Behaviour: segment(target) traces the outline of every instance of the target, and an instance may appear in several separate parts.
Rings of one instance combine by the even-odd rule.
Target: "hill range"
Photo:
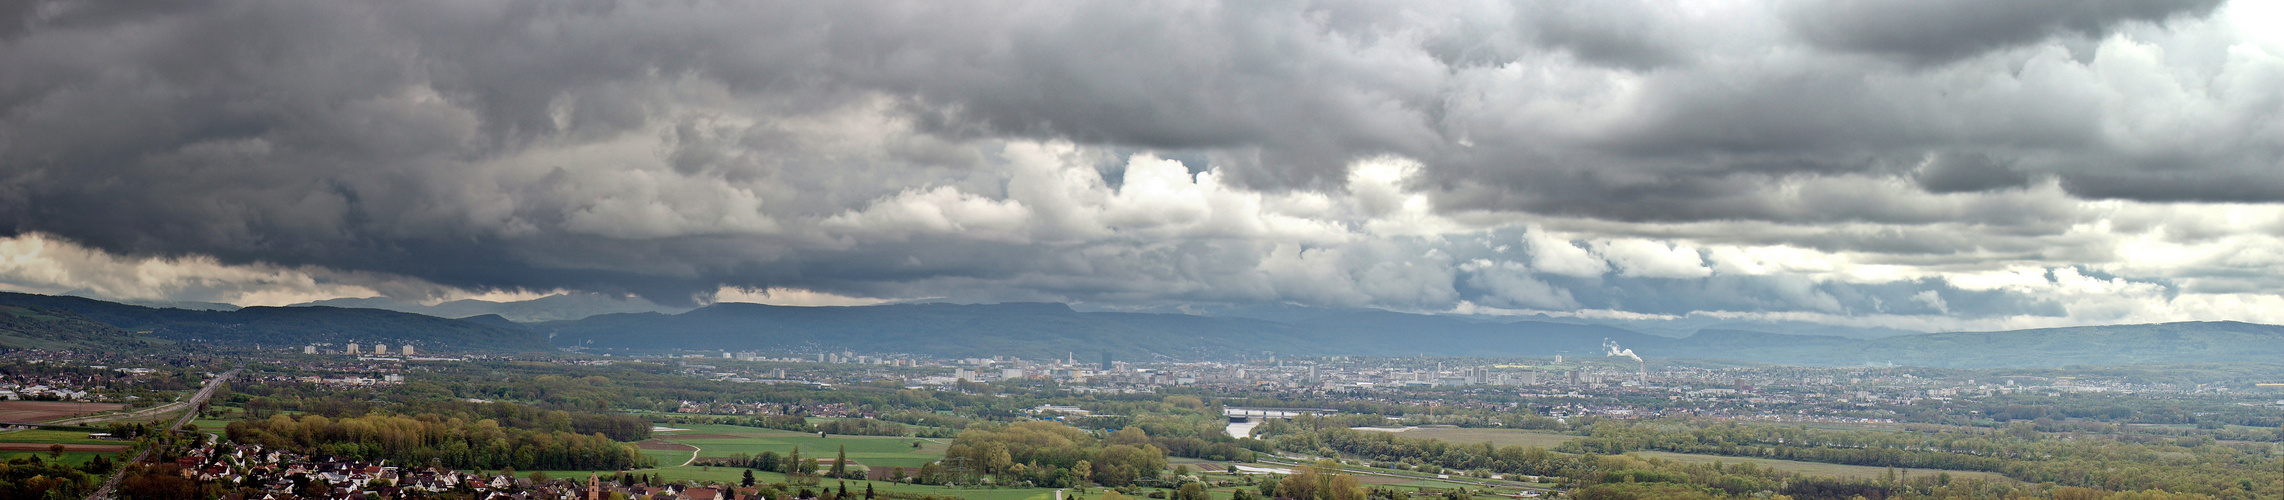
[[[1683,337],[1658,336],[1610,326],[1534,320],[1510,320],[1365,310],[1333,310],[1281,320],[1142,313],[1080,312],[1060,304],[907,304],[843,307],[794,307],[722,303],[679,314],[616,314],[527,325],[550,335],[558,345],[610,349],[653,349],[665,347],[710,350],[902,352],[951,357],[1019,356],[1029,358],[1112,355],[1125,360],[1224,359],[1237,356],[1329,356],[1336,355],[1509,357],[1558,355],[1601,357],[1604,342],[1615,342],[1650,358],[1681,358],[1821,366],[1884,364],[1961,368],[2042,367],[2185,362],[2276,362],[2284,359],[2284,327],[2236,322],[2207,322],[2100,326],[1992,332],[1918,333],[1869,338],[1786,334],[1728,329],[1704,329]]]
[[[898,304],[838,307],[796,307],[722,302],[675,314],[652,312],[605,314],[576,319],[521,324],[495,314],[451,319],[384,310],[330,307],[257,307],[220,311],[148,307],[77,298],[0,292],[0,347],[28,348],[91,347],[127,348],[174,343],[205,343],[245,347],[364,342],[419,345],[432,351],[533,352],[562,347],[643,352],[708,351],[907,353],[949,358],[1011,356],[1037,359],[1074,355],[1091,360],[1106,352],[1128,361],[1233,359],[1239,357],[1343,355],[1507,357],[1602,356],[1604,342],[1615,342],[1651,359],[1694,359],[1815,366],[1884,365],[1978,368],[2201,362],[2273,363],[2284,359],[2284,327],[2236,322],[2204,322],[2096,326],[1990,332],[1900,333],[1874,337],[1774,333],[1733,328],[1705,328],[1680,336],[1654,335],[1614,326],[1562,321],[1400,313],[1374,310],[1316,309],[1269,319],[1168,313],[1082,312],[1058,303],[950,304]]]
[[[432,352],[532,352],[553,350],[544,337],[528,330],[384,310],[323,307],[250,307],[226,311],[147,307],[75,297],[0,292],[0,311],[14,318],[0,325],[0,348],[87,349],[149,346],[155,343],[205,344],[245,347],[270,346],[278,347],[359,342],[417,346]]]

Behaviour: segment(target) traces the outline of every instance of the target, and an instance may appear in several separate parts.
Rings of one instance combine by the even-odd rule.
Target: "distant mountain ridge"
[[[1228,359],[1238,357],[1335,355],[1602,358],[1604,342],[1615,342],[1652,360],[1694,359],[1824,366],[1883,364],[1962,368],[2045,367],[2185,362],[2284,363],[2284,327],[2231,321],[2074,327],[1992,332],[1911,333],[1858,337],[1768,332],[1735,328],[1704,328],[1679,337],[1649,334],[1609,325],[1531,318],[1412,314],[1376,310],[1283,308],[1258,315],[1277,319],[1150,312],[1080,311],[1059,303],[952,304],[912,303],[835,307],[801,307],[723,302],[676,314],[649,312],[605,314],[578,319],[520,324],[498,314],[474,315],[455,320],[394,311],[318,306],[245,308],[235,311],[205,311],[134,306],[77,297],[0,293],[0,348],[135,348],[172,342],[280,346],[314,343],[380,342],[467,351],[532,352],[562,346],[646,351],[687,350],[721,351],[907,353],[949,358],[1009,355],[1033,359],[1073,356],[1095,361],[1105,351],[1124,361]]]
[[[216,311],[145,307],[84,298],[0,292],[0,305],[47,311],[68,311],[75,317],[113,327],[102,335],[133,335],[180,343],[283,347],[315,343],[342,344],[353,342],[418,345],[430,351],[523,352],[554,350],[544,337],[529,331],[393,311],[323,307],[249,307],[231,311]]]
[[[1061,304],[904,304],[840,307],[796,307],[717,303],[682,314],[620,314],[528,325],[552,336],[557,345],[623,349],[788,350],[919,353],[947,357],[1021,356],[1032,359],[1107,352],[1122,360],[1230,358],[1239,355],[1528,356],[1602,357],[1604,341],[1615,342],[1650,358],[1693,358],[1818,366],[1886,364],[1965,368],[2046,367],[2183,361],[2276,362],[2284,359],[2284,327],[2232,322],[2207,322],[2079,327],[1998,332],[1898,333],[1867,338],[1710,328],[1677,338],[1594,324],[1362,310],[1280,311],[1281,320],[1157,313],[1081,312]]]
[[[602,314],[649,312],[676,313],[688,311],[689,307],[672,307],[660,305],[638,297],[620,297],[597,293],[566,293],[522,301],[502,302],[466,299],[429,305],[402,302],[385,297],[331,299],[291,305],[287,307],[320,306],[390,310],[446,318],[463,318],[486,315],[496,315],[508,320],[527,323],[532,322],[574,320]]]
[[[135,334],[89,318],[72,311],[20,305],[0,305],[0,348],[9,349],[72,350],[99,350],[113,352],[136,352],[171,343]]]

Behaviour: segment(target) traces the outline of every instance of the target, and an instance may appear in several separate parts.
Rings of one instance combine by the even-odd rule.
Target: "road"
[[[225,382],[241,372],[241,369],[233,369],[214,378],[190,398],[171,406],[179,405],[194,410],[186,412],[165,430],[172,432],[181,428],[197,416],[196,407],[212,396]],[[87,500],[109,500],[124,475],[115,473],[97,490],[89,496]],[[123,472],[125,464],[140,463],[148,459],[153,449],[145,448],[128,461],[121,464]]]

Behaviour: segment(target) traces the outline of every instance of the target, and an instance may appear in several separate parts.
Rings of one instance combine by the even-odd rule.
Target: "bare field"
[[[1495,446],[1503,447],[1512,445],[1517,446],[1550,448],[1579,437],[1541,431],[1510,429],[1436,427],[1423,427],[1403,430],[1398,434],[1405,437],[1435,439],[1456,444],[1472,444],[1488,442]]]
[[[126,406],[119,404],[64,402],[50,401],[0,401],[0,422],[17,423],[36,423],[84,414],[121,409]]]
[[[1890,469],[1882,467],[1847,465],[1712,455],[1685,454],[1651,451],[1629,453],[1629,454],[1688,463],[1707,463],[1716,462],[1731,463],[1750,462],[1760,466],[1808,475],[1860,479],[1877,479],[1883,477]],[[1998,474],[1974,471],[1959,471],[1924,469],[1896,469],[1899,474],[1907,473],[1912,476],[1929,475],[1947,473],[1956,479],[1981,479],[2003,482],[2011,482],[2015,480]]]

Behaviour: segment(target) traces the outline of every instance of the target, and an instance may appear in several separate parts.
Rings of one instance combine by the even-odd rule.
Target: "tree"
[[[1365,500],[1368,493],[1353,475],[1343,474],[1333,474],[1320,495],[1328,495],[1322,500]]]
[[[938,462],[932,461],[925,464],[919,469],[915,482],[922,484],[940,484],[942,481],[943,468]]]
[[[992,473],[1000,473],[1006,471],[1015,463],[1009,451],[1005,447],[994,444],[989,450],[991,454],[986,457],[985,467]]]
[[[180,477],[179,468],[172,464],[161,464],[147,467],[140,464],[130,465],[121,482],[119,490],[124,497],[132,499],[194,498],[198,487],[194,482]]]
[[[1288,498],[1300,500],[1318,500],[1317,491],[1320,481],[1314,468],[1305,467],[1295,471],[1292,476],[1284,478],[1277,482],[1272,496],[1279,498]]]
[[[1363,500],[1367,493],[1355,477],[1344,473],[1337,463],[1329,459],[1319,461],[1314,465],[1297,470],[1294,475],[1275,482],[1274,497],[1304,500]]]
[[[1203,484],[1198,482],[1188,482],[1179,487],[1174,495],[1174,500],[1209,500],[1209,497]]]
[[[63,444],[51,444],[48,448],[51,459],[59,458],[66,448]]]
[[[835,461],[830,470],[832,476],[838,478],[847,478],[847,458],[845,449],[845,445],[841,445]]]
[[[876,496],[873,486],[870,482],[867,482],[865,487],[864,498],[867,500],[874,500]]]
[[[751,469],[745,470],[740,484],[745,487],[751,487],[755,485],[756,481],[755,477]]]

